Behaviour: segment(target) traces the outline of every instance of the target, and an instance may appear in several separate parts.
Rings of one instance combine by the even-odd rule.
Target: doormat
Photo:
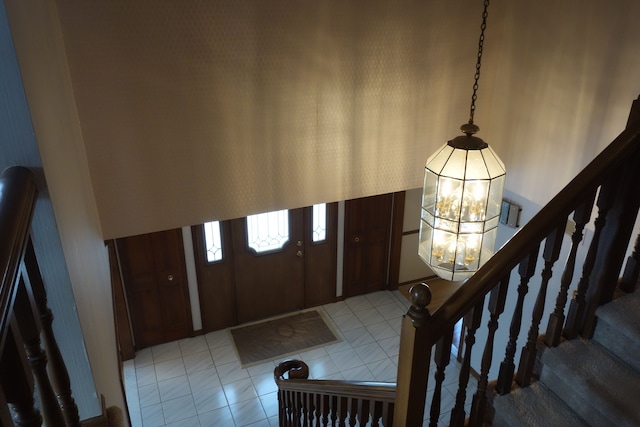
[[[318,311],[312,310],[270,320],[238,327],[230,330],[237,353],[242,367],[248,366],[294,354],[338,341],[337,335],[332,331]]]

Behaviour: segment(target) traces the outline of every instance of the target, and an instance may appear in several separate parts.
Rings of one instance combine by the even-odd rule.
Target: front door
[[[304,254],[303,209],[270,212],[231,221],[232,239],[235,269],[235,282],[238,323],[242,323],[304,308]]]

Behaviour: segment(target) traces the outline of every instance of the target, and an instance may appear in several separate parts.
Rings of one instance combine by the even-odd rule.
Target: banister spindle
[[[509,273],[491,292],[488,308],[490,314],[490,318],[488,324],[488,335],[483,354],[481,364],[481,370],[477,390],[473,397],[469,423],[470,426],[482,426],[484,422],[485,409],[487,404],[487,392],[489,371],[491,366],[495,334],[498,327],[498,321],[500,316],[504,311],[507,292],[511,275]]]
[[[598,214],[594,222],[594,232],[593,237],[583,264],[582,274],[577,287],[575,297],[571,300],[563,333],[563,336],[568,339],[575,339],[581,331],[586,307],[586,296],[591,276],[598,253],[598,248],[601,235],[606,222],[606,216],[613,204],[615,192],[614,186],[610,182],[601,186],[596,204],[598,208]]]
[[[636,239],[632,254],[628,257],[620,285],[620,289],[625,292],[630,293],[635,290],[638,280],[640,272],[640,233]]]
[[[595,199],[595,190],[574,212],[573,218],[575,222],[575,229],[572,235],[572,244],[569,255],[567,259],[564,271],[561,277],[561,284],[556,301],[554,311],[550,314],[544,341],[547,346],[557,346],[560,342],[565,317],[564,312],[567,301],[568,293],[569,288],[573,279],[577,253],[579,245],[582,241],[583,237],[583,230],[590,219]]]
[[[41,427],[43,419],[39,411],[35,408],[33,394],[31,375],[27,372],[29,368],[25,366],[25,355],[21,343],[16,342],[16,336],[14,335],[13,328],[10,327],[7,333],[4,350],[0,359],[0,382],[7,401],[13,413],[12,414],[15,425],[27,427]]]
[[[515,369],[514,359],[517,347],[517,340],[520,333],[522,320],[524,300],[528,292],[528,284],[535,272],[538,257],[539,245],[536,246],[529,255],[520,262],[519,267],[520,283],[517,290],[518,296],[510,326],[509,339],[507,345],[504,359],[501,363],[496,388],[496,390],[500,395],[510,393]]]
[[[14,315],[23,340],[28,362],[31,367],[38,390],[40,403],[45,423],[52,426],[61,426],[65,425],[64,419],[49,378],[47,371],[47,356],[40,346],[40,333],[36,322],[33,316],[33,312],[29,296],[27,293],[25,282],[21,280],[16,294],[14,306]]]
[[[430,410],[430,422],[429,427],[437,427],[440,415],[441,405],[442,384],[445,378],[445,370],[450,361],[451,355],[451,348],[453,340],[453,326],[448,331],[444,333],[442,337],[436,345],[434,357],[434,361],[436,365],[436,371],[434,375],[435,383],[435,387]]]
[[[537,352],[536,344],[539,333],[539,326],[543,313],[545,304],[547,289],[549,281],[552,276],[552,267],[559,257],[563,237],[566,226],[566,219],[553,231],[547,236],[543,253],[543,257],[545,264],[541,275],[542,281],[534,307],[532,317],[532,322],[530,327],[526,344],[522,350],[516,381],[521,386],[529,385]]]
[[[484,304],[484,296],[464,318],[464,324],[467,331],[465,342],[465,352],[460,370],[458,389],[456,394],[455,405],[451,412],[450,427],[461,427],[464,425],[466,413],[464,408],[466,399],[466,391],[470,375],[470,364],[472,348],[475,342],[475,334],[480,325],[482,317],[482,312]]]
[[[52,325],[54,316],[47,303],[47,296],[31,238],[28,238],[24,262],[30,283],[34,299],[40,319],[42,330],[42,335],[48,361],[48,367],[49,376],[67,427],[80,427],[80,420],[77,406],[72,396],[71,383],[65,363],[54,335]]]

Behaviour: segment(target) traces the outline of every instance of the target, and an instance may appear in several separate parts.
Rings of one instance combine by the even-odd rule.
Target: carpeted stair
[[[506,426],[513,427],[594,426],[640,427],[640,290],[621,297],[597,310],[598,321],[592,341],[580,339],[564,342],[557,347],[545,349],[540,357],[540,379],[529,387],[514,390],[511,394],[494,397],[495,414],[493,424],[499,427]]]

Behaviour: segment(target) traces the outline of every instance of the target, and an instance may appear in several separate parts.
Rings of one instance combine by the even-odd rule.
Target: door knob
[[[358,243],[360,241],[359,237],[355,237],[354,240],[354,242]]]
[[[168,275],[167,279],[169,280],[167,281],[173,281],[174,278],[173,275],[169,274],[171,275]]]
[[[300,247],[301,247],[303,243],[301,243],[303,242],[299,240],[298,242],[297,240],[297,246]]]
[[[298,250],[296,255],[299,257],[302,257],[303,255],[303,251],[299,250]]]

